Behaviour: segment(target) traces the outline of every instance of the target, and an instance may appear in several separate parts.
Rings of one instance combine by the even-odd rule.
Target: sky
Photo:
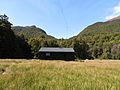
[[[9,21],[15,26],[27,26],[36,25],[36,26],[41,28],[46,31],[47,35],[51,35],[57,38],[69,38],[78,34],[88,26],[96,22],[103,22],[118,16],[120,15],[120,0],[0,0],[0,14],[5,14],[9,17]]]

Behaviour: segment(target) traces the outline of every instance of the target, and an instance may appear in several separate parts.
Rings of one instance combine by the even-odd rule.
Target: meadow
[[[55,61],[35,60],[15,60],[5,59],[7,60],[0,59],[0,90],[120,90],[120,61],[114,60],[109,61],[105,60],[101,60],[92,61],[94,60],[88,61],[88,60],[84,62],[74,61],[76,62],[70,61],[69,62],[63,61]]]

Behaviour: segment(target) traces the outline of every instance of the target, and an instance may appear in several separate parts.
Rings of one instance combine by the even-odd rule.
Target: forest
[[[58,39],[52,36],[48,35],[45,31],[40,28],[36,27],[35,25],[31,26],[21,27],[23,26],[14,26],[8,21],[9,17],[4,14],[5,15],[0,15],[0,58],[27,58],[27,59],[31,58],[35,58],[38,51],[41,47],[70,47],[74,48],[76,57],[76,59],[120,59],[120,20],[115,20],[103,22],[99,22],[89,26],[86,28],[76,36],[72,37],[68,39]]]

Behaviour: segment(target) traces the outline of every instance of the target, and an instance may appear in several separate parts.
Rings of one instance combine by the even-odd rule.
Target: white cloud
[[[114,14],[120,14],[120,2],[118,5],[113,8],[114,12]]]
[[[109,20],[116,17],[120,15],[120,3],[117,4],[117,5],[112,8],[112,14],[105,17],[106,20]]]
[[[109,15],[111,16],[106,16],[105,19],[108,20],[112,19],[120,15]]]

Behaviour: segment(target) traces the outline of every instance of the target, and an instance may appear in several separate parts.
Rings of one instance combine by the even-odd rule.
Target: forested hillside
[[[109,21],[105,22],[99,22],[89,26],[86,28],[76,37],[74,37],[78,40],[82,39],[83,40],[88,44],[89,44],[91,53],[92,53],[93,58],[111,59],[120,59],[120,20],[118,16],[117,19],[113,19]]]
[[[43,30],[42,29],[37,27],[34,25],[32,26],[24,26],[26,27],[20,26],[13,26],[12,29],[16,35],[21,36],[22,35],[26,36],[24,37],[28,39],[33,38],[42,37],[43,36],[47,38],[55,38],[49,35],[47,35],[47,33]]]

